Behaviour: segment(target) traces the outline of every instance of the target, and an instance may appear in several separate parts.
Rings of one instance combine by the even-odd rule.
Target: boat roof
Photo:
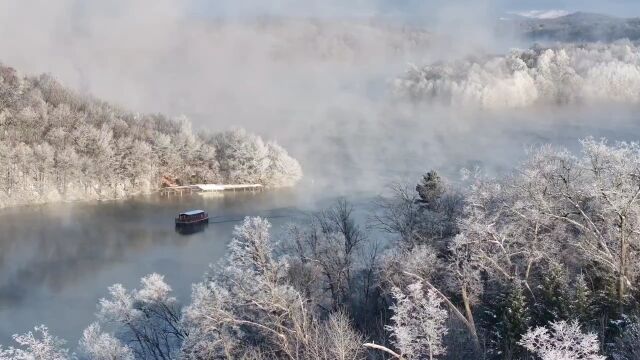
[[[202,210],[189,210],[191,211],[187,211],[179,214],[182,215],[191,216],[200,214],[205,212]]]

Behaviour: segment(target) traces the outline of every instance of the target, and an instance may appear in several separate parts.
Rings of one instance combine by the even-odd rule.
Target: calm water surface
[[[74,348],[83,328],[95,319],[97,300],[107,295],[107,287],[115,283],[121,283],[128,288],[137,287],[140,277],[153,272],[161,273],[173,288],[176,297],[183,303],[189,302],[191,284],[200,280],[210,264],[216,262],[224,256],[234,226],[246,216],[261,216],[269,218],[277,235],[283,225],[302,216],[299,196],[290,192],[264,193],[231,195],[218,198],[205,198],[198,195],[180,198],[147,197],[123,201],[91,203],[70,203],[0,210],[0,343],[7,345],[12,344],[11,335],[29,330],[36,324],[46,324],[55,335],[68,340],[70,348]],[[173,221],[175,214],[188,209],[203,209],[209,212],[212,221],[204,231],[189,235],[176,233]]]

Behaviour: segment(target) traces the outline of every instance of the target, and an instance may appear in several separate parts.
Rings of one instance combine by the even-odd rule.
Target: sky
[[[572,12],[578,11],[589,12],[594,12],[623,17],[636,17],[640,16],[640,1],[634,0],[504,0],[501,6],[508,11],[545,10],[550,10],[554,9]]]
[[[343,16],[348,17],[387,16],[416,16],[426,18],[436,15],[439,10],[445,7],[454,6],[463,8],[468,6],[476,9],[481,5],[489,13],[493,13],[497,15],[501,13],[537,10],[560,10],[570,12],[578,11],[603,13],[616,16],[629,17],[640,16],[640,1],[634,0],[479,0],[472,1],[466,0],[354,0],[347,1],[339,0],[268,0],[263,1],[229,0],[193,0],[194,13],[201,15],[212,15],[218,17],[238,17],[260,15],[322,16],[327,17]]]

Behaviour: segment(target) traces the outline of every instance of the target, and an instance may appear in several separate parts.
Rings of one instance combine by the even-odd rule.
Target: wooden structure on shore
[[[160,189],[160,194],[163,196],[182,196],[185,194],[201,193],[224,192],[244,192],[248,191],[252,192],[261,191],[265,188],[260,184],[235,184],[231,185],[215,184],[197,184],[193,185],[164,187]]]

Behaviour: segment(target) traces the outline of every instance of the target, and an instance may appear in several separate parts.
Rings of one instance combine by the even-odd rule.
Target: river
[[[181,303],[189,303],[191,284],[200,280],[210,264],[219,261],[224,255],[234,227],[246,216],[262,216],[271,220],[275,237],[285,224],[303,215],[298,194],[293,191],[230,194],[223,197],[204,197],[197,195],[167,199],[155,196],[108,202],[68,203],[0,210],[0,344],[12,345],[11,334],[25,332],[40,324],[46,324],[56,336],[68,340],[70,348],[74,348],[83,329],[94,320],[98,300],[107,295],[107,287],[115,283],[121,283],[128,288],[135,288],[142,276],[154,272],[163,274]],[[173,221],[175,214],[188,209],[205,209],[211,215],[211,223],[201,232],[185,235],[176,232]]]

